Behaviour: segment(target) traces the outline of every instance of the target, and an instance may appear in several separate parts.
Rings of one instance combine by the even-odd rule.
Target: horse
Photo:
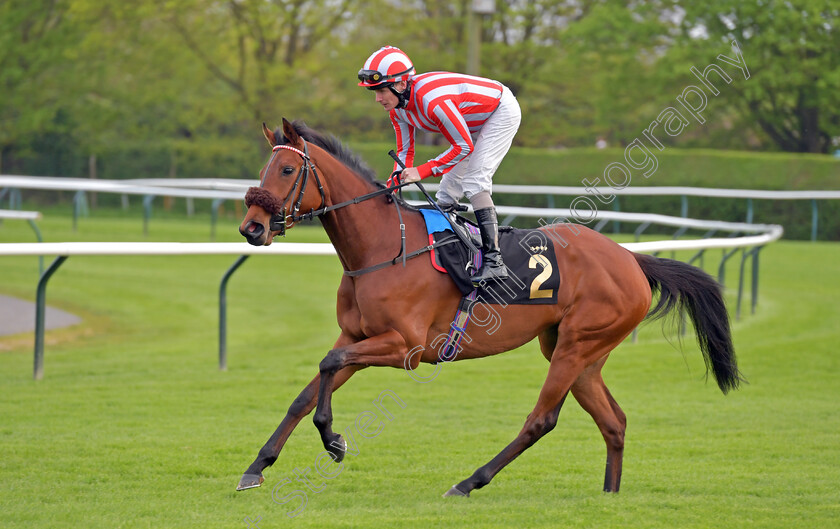
[[[433,268],[429,259],[414,259],[429,242],[422,215],[375,178],[375,174],[335,137],[316,132],[299,121],[291,123],[284,118],[282,127],[272,131],[263,124],[263,132],[273,152],[260,174],[260,185],[249,189],[246,196],[247,211],[239,229],[250,245],[267,245],[301,220],[319,218],[345,271],[337,291],[338,338],[320,363],[318,373],[292,403],[282,421],[240,479],[237,491],[257,487],[265,480],[261,472],[275,462],[296,425],[311,412],[325,449],[337,463],[343,459],[347,444],[332,428],[332,394],[356,372],[371,365],[416,370],[420,363],[441,362],[435,340],[447,333],[463,295],[450,278]],[[679,261],[634,253],[584,225],[559,223],[537,229],[547,237],[553,229],[574,229],[576,234],[566,245],[554,244],[562,287],[558,288],[556,304],[508,305],[494,333],[477,333],[463,343],[453,361],[480,358],[512,350],[538,338],[541,353],[549,363],[547,375],[535,405],[517,436],[494,458],[448,490],[443,496],[466,496],[488,484],[499,471],[555,427],[562,406],[569,392],[592,417],[606,442],[607,456],[603,491],[619,492],[627,418],[604,383],[601,371],[610,354],[644,319],[688,313],[706,365],[724,394],[742,382],[731,337],[729,318],[719,282],[700,269]],[[418,249],[407,256],[406,249]]]

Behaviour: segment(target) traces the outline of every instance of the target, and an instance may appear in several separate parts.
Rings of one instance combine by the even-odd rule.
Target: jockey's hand
[[[401,175],[402,171],[394,171],[388,179],[386,183],[387,187],[394,187],[398,186],[401,182]]]
[[[421,180],[418,169],[415,167],[408,167],[402,171],[401,182],[406,183],[417,182]]]

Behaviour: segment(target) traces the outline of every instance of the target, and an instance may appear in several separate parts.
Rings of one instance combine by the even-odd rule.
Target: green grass
[[[229,372],[217,371],[217,284],[234,257],[71,257],[50,281],[48,303],[83,316],[82,326],[47,333],[45,380],[32,381],[32,334],[0,337],[0,527],[248,527],[244,519],[262,517],[258,527],[740,527],[832,527],[840,524],[840,504],[837,500],[840,418],[837,414],[840,328],[840,284],[837,280],[840,245],[833,243],[779,242],[762,251],[759,311],[733,324],[741,368],[751,383],[725,398],[703,375],[702,361],[690,335],[678,351],[654,323],[641,331],[639,342],[620,345],[605,368],[605,379],[629,420],[622,491],[617,496],[601,493],[605,446],[592,420],[569,398],[556,428],[469,499],[439,497],[443,492],[494,456],[515,436],[534,403],[548,367],[535,343],[493,358],[446,365],[434,382],[420,385],[400,370],[365,369],[334,395],[335,428],[344,432],[384,389],[397,393],[406,407],[388,406],[394,416],[374,439],[355,434],[359,455],[348,455],[340,474],[315,494],[299,483],[278,489],[277,499],[297,488],[307,492],[307,505],[295,519],[287,516],[298,500],[282,505],[272,500],[272,489],[308,466],[312,477],[321,446],[310,417],[302,421],[260,489],[236,493],[234,487],[297,393],[310,379],[337,334],[334,301],[341,266],[331,257],[253,257],[233,276],[229,288]],[[97,213],[72,233],[69,218],[49,215],[39,223],[46,240],[144,240],[139,217]],[[34,299],[37,258],[0,257],[0,293]],[[186,219],[155,213],[148,240],[208,240],[209,217]],[[34,240],[26,223],[8,221],[0,225],[0,243]],[[238,240],[237,220],[227,216],[219,226],[219,240]],[[295,228],[289,241],[326,240],[319,228]],[[732,303],[737,262],[728,268],[728,300]],[[714,251],[706,260],[709,271],[717,266]]]

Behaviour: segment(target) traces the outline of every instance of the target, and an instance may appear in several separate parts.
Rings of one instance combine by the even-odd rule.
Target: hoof
[[[335,463],[340,463],[343,461],[346,451],[347,447],[347,443],[341,435],[337,435],[337,439],[330,442],[330,446],[327,450],[330,454]]]
[[[264,479],[263,475],[244,474],[241,479],[236,489],[238,491],[240,491],[259,487],[263,483]]]
[[[456,496],[465,497],[469,497],[469,493],[467,492],[463,492],[456,487],[458,486],[452,486],[447,492],[443,494],[443,497],[449,497]]]

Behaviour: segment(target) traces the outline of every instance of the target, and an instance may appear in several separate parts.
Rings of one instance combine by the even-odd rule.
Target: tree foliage
[[[5,166],[63,149],[84,159],[130,149],[165,157],[169,165],[185,168],[185,161],[229,153],[245,154],[259,164],[260,121],[275,126],[281,117],[298,118],[352,140],[390,140],[390,124],[368,92],[356,86],[355,73],[372,50],[389,43],[407,50],[420,71],[466,69],[467,21],[472,0],[367,0],[6,0],[0,4],[0,160]],[[481,74],[504,82],[514,90],[523,109],[523,125],[515,142],[528,146],[590,146],[601,135],[615,145],[626,145],[694,79],[688,68],[708,64],[737,40],[751,71],[749,80],[733,84],[709,106],[709,121],[676,140],[685,146],[828,152],[840,131],[840,40],[837,23],[840,7],[828,0],[711,0],[707,2],[604,0],[497,0],[494,14],[481,16]],[[46,166],[47,172],[79,173],[82,163]]]
[[[54,0],[7,0],[0,4],[0,149],[5,150],[16,144],[26,148],[36,134],[49,128],[59,133],[66,132],[61,125],[66,119],[62,114],[63,104],[66,95],[64,87],[73,80],[67,58],[67,50],[72,47],[77,37],[75,28],[67,20],[67,8]]]
[[[674,51],[686,57],[697,56],[697,52],[717,49],[734,39],[739,42],[748,61],[751,75],[748,83],[733,87],[737,94],[737,111],[742,119],[741,124],[753,129],[760,129],[775,146],[786,151],[809,152],[828,152],[834,137],[840,136],[840,29],[840,3],[828,0],[763,0],[744,2],[733,0],[716,0],[705,2],[679,2],[685,13],[679,26],[680,40]]]

